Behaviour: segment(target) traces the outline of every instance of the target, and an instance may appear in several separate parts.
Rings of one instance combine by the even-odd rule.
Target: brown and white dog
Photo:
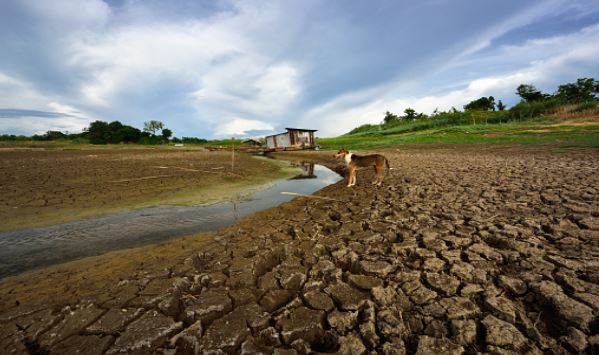
[[[374,166],[376,175],[376,179],[371,183],[380,186],[385,178],[385,167],[391,170],[387,158],[379,154],[375,154],[363,156],[359,156],[341,148],[334,156],[336,158],[340,158],[344,160],[348,168],[348,181],[347,188],[356,185],[356,169],[359,167],[365,167]]]

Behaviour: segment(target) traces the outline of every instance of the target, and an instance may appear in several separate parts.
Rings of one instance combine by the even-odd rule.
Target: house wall
[[[310,137],[310,132],[295,131],[296,134],[295,145],[300,146],[311,146]]]
[[[267,148],[272,149],[280,149],[290,147],[295,147],[299,148],[304,147],[310,147],[314,146],[314,133],[307,131],[300,131],[292,130],[285,133],[266,137],[266,144]]]
[[[282,148],[291,146],[289,134],[287,133],[283,133],[285,134],[280,134],[275,136],[276,142],[276,144],[278,148]]]
[[[289,133],[282,133],[284,134],[280,134],[266,137],[266,140],[267,148],[271,149],[280,148],[290,147],[291,146]]]

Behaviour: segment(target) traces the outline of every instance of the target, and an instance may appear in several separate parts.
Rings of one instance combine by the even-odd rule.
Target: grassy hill
[[[599,148],[599,105],[595,102],[575,105],[564,105],[541,109],[536,113],[530,109],[523,114],[521,106],[508,111],[484,111],[446,112],[424,118],[413,120],[403,120],[377,125],[363,125],[342,136],[331,138],[320,138],[316,141],[324,149],[367,149],[398,144],[475,144],[482,143],[505,144],[550,145],[564,148],[573,147],[582,147]]]

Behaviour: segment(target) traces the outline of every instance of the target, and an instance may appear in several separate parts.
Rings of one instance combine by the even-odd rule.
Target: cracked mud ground
[[[270,354],[341,353],[352,354],[509,353],[599,353],[599,153],[595,151],[560,152],[515,148],[474,148],[387,149],[392,169],[383,187],[373,189],[368,182],[374,177],[370,171],[358,172],[358,185],[348,190],[341,182],[317,193],[343,202],[301,198],[247,218],[236,225],[213,234],[205,244],[181,250],[184,256],[154,265],[149,261],[104,287],[76,296],[66,293],[37,298],[3,286],[0,319],[0,353],[115,354],[266,353]],[[33,274],[27,274],[4,282],[26,284]],[[65,276],[60,282],[73,288],[79,278]],[[28,285],[30,292],[36,292],[36,285]]]

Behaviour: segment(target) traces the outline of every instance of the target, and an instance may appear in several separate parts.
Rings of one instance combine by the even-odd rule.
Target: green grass
[[[245,139],[223,139],[221,140],[211,140],[204,143],[198,144],[197,143],[198,146],[213,147],[220,147],[218,146],[227,147],[235,146],[237,147],[241,145],[244,140]]]
[[[322,149],[369,149],[400,144],[510,144],[533,145],[551,145],[565,148],[572,147],[582,147],[599,148],[599,125],[572,126],[566,125],[550,125],[557,121],[552,118],[542,118],[528,121],[496,124],[465,124],[449,126],[434,127],[430,128],[425,125],[407,124],[401,130],[396,127],[386,130],[371,131],[344,135],[334,138],[323,138],[317,139],[317,143],[321,145]]]
[[[19,140],[0,140],[0,148],[33,148],[56,149],[70,149],[93,148],[104,149],[102,148],[119,149],[137,149],[141,148],[156,149],[174,147],[175,142],[170,142],[164,145],[158,144],[125,143],[117,144],[91,144],[86,140],[75,140],[63,139],[46,141],[38,140],[27,140],[23,139]],[[219,147],[227,148],[233,146],[238,147],[243,145],[243,139],[225,139],[221,140],[215,140],[199,143],[184,142],[184,148],[196,148]]]
[[[500,112],[490,111],[467,111],[465,112],[447,112],[441,113],[430,118],[420,119],[413,121],[406,121],[400,120],[378,125],[366,124],[352,130],[348,135],[388,135],[395,134],[418,131],[429,129],[450,126],[487,123],[500,123],[509,121],[511,119],[508,112],[504,111]]]

